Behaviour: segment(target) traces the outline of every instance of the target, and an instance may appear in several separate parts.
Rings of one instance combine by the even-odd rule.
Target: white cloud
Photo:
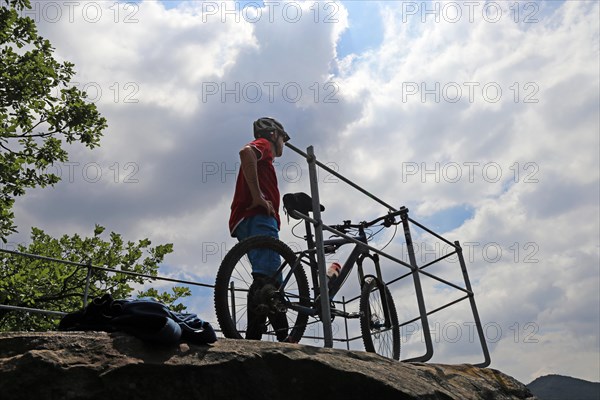
[[[173,241],[176,252],[168,259],[169,273],[202,278],[213,275],[222,255],[233,243],[227,232],[228,207],[234,184],[238,149],[251,138],[251,121],[260,115],[273,115],[282,120],[300,149],[313,144],[319,159],[394,206],[406,205],[417,220],[459,205],[473,208],[473,217],[444,235],[471,244],[469,269],[482,319],[503,328],[503,337],[491,345],[493,366],[528,383],[541,373],[559,373],[598,380],[598,318],[599,144],[598,2],[538,3],[539,9],[520,9],[517,24],[512,3],[500,3],[503,17],[495,23],[485,19],[479,2],[470,20],[466,5],[458,22],[446,13],[437,24],[432,15],[423,16],[420,2],[380,2],[383,41],[364,52],[337,59],[336,44],[351,28],[343,3],[336,13],[337,23],[315,23],[313,3],[289,2],[288,14],[282,14],[285,3],[269,3],[260,10],[246,9],[245,19],[221,12],[235,3],[217,3],[221,8],[207,10],[208,2],[184,2],[168,10],[159,2],[143,1],[133,9],[121,3],[119,23],[114,21],[113,3],[101,2],[104,17],[95,24],[77,17],[75,23],[39,21],[42,33],[52,41],[61,57],[75,62],[78,81],[102,92],[97,104],[110,123],[100,150],[71,149],[72,170],[63,165],[63,181],[53,189],[34,190],[16,204],[22,241],[32,224],[55,234],[90,231],[95,222],[133,238],[150,236],[154,243]],[[323,173],[319,178],[327,222],[374,217],[385,210]],[[283,191],[309,191],[305,161],[287,149],[277,168]],[[477,362],[480,355],[473,344],[440,345],[437,361]],[[469,320],[469,309],[460,307],[439,318],[449,322]],[[435,306],[449,294],[427,282],[428,301]],[[413,296],[410,282],[394,288],[398,304]],[[535,324],[537,344],[523,343],[527,323]],[[458,282],[461,277],[455,263],[440,269]],[[503,251],[498,261],[482,250],[490,243]],[[401,231],[387,250],[401,250]],[[284,221],[281,237],[294,241]],[[95,183],[90,175],[99,167],[103,177]],[[136,19],[137,23],[123,24],[124,16]],[[296,21],[293,12],[300,9],[303,17]],[[521,340],[513,340],[517,323]],[[525,24],[527,14],[539,21]],[[460,3],[440,2],[439,7]],[[138,183],[124,183],[128,176]]]

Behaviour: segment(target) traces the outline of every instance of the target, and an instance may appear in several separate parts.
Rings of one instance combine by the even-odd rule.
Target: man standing
[[[277,238],[280,227],[280,218],[279,214],[280,196],[275,170],[273,164],[274,159],[282,155],[285,142],[290,139],[281,123],[272,118],[264,117],[255,121],[253,125],[255,140],[244,146],[239,152],[241,165],[236,184],[229,223],[230,234],[240,241],[254,235],[265,235]],[[261,340],[267,316],[258,309],[257,294],[267,285],[275,285],[281,277],[272,278],[280,265],[280,256],[271,250],[255,249],[248,254],[252,267],[253,282],[248,292],[248,325],[246,331],[246,339]],[[288,325],[285,313],[276,312],[268,315],[271,323],[275,329],[279,341],[287,340]]]

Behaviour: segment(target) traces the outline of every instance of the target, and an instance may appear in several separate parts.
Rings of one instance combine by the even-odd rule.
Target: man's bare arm
[[[241,169],[249,188],[252,199],[252,203],[248,209],[260,206],[264,208],[269,215],[275,215],[275,211],[271,202],[265,199],[260,189],[257,168],[257,164],[260,153],[251,146],[246,146],[239,151],[241,165]]]

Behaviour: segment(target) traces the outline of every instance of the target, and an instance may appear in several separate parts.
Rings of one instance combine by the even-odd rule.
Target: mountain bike
[[[316,244],[312,232],[312,223],[304,218],[306,235],[300,238],[306,241],[307,249],[296,252],[280,240],[266,236],[254,236],[239,242],[226,254],[219,268],[215,285],[215,312],[224,337],[242,339],[246,329],[248,292],[253,281],[251,265],[247,254],[254,249],[265,249],[278,253],[282,262],[279,269],[273,276],[272,283],[262,294],[261,301],[265,313],[285,312],[288,321],[290,341],[298,343],[304,335],[309,317],[322,320]],[[332,226],[339,234],[323,241],[325,254],[333,254],[341,247],[350,244],[354,246],[337,277],[328,281],[328,289],[331,317],[356,318],[360,320],[361,335],[364,343],[365,350],[398,360],[400,356],[400,333],[396,309],[390,292],[383,280],[378,256],[362,244],[367,244],[374,234],[368,235],[369,228],[379,225],[384,226],[379,230],[399,224],[395,219],[402,211],[396,211],[368,222],[364,221],[354,224],[350,221],[345,221],[341,224]],[[357,265],[360,294],[359,312],[347,312],[335,308],[334,298],[346,281]],[[312,211],[312,201],[308,195],[302,193],[304,201],[302,206],[291,207],[285,201],[287,214],[298,220]],[[366,274],[363,262],[368,259],[374,264],[374,274]],[[267,321],[263,332],[268,335],[276,335],[275,328]],[[306,270],[311,278],[312,291],[310,290]],[[282,277],[278,282],[274,276]],[[356,239],[359,243],[353,242],[350,238]]]

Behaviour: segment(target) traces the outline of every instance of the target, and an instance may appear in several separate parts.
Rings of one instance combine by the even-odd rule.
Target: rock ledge
[[[98,332],[71,332],[25,333],[0,333],[0,392],[3,400],[40,398],[61,400],[72,399],[274,399],[340,398],[369,400],[375,393],[379,398],[410,399],[503,400],[536,399],[523,384],[497,370],[476,368],[470,365],[450,365],[395,362],[366,352],[325,349],[301,345],[221,339],[209,347],[183,343],[173,346],[158,346],[145,343],[129,335]]]

